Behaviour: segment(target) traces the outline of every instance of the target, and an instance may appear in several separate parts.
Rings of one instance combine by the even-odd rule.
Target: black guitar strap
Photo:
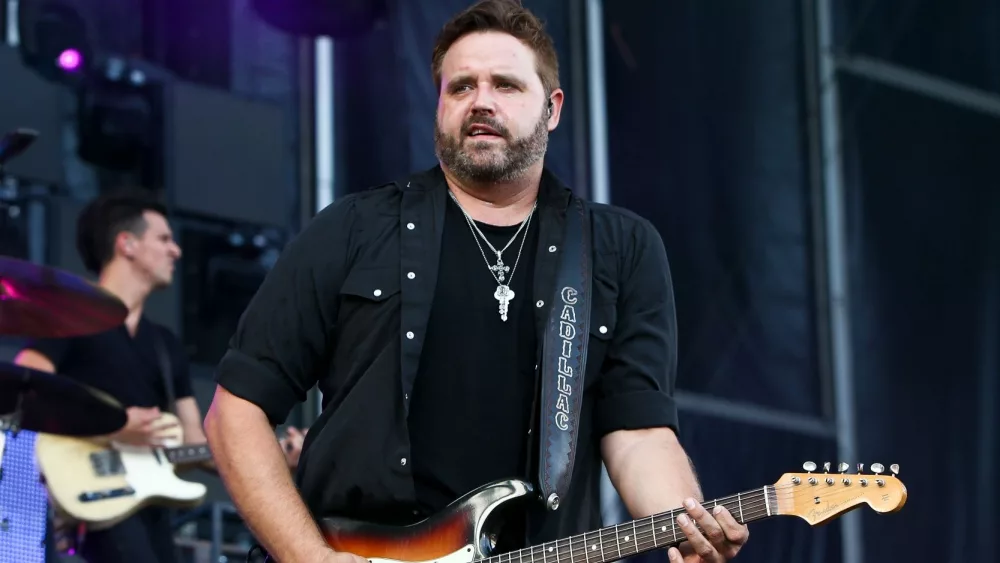
[[[590,217],[582,200],[574,197],[566,216],[566,233],[559,265],[550,315],[544,339],[541,373],[539,485],[541,497],[548,509],[557,510],[560,501],[567,493],[573,471],[580,412],[582,403],[588,343],[591,299],[592,259]]]
[[[173,414],[175,410],[175,397],[173,377],[170,358],[163,341],[163,337],[160,333],[158,327],[152,327],[154,342],[158,359],[159,370],[164,382],[164,386],[167,398],[167,410]]]

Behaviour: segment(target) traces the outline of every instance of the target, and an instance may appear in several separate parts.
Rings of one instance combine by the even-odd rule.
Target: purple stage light
[[[82,55],[77,49],[65,49],[59,56],[57,62],[59,67],[66,71],[72,72],[78,70],[82,63]]]

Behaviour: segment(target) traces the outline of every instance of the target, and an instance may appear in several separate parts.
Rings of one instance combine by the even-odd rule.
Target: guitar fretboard
[[[162,450],[168,461],[174,464],[195,463],[212,459],[211,451],[207,445],[186,445],[172,448],[165,448]]]
[[[606,563],[655,549],[675,546],[687,538],[676,522],[676,517],[687,512],[681,508],[670,511],[531,547],[482,559],[481,563]],[[777,497],[773,486],[766,486],[758,489],[702,503],[708,511],[719,505],[724,506],[739,523],[746,523],[776,515]]]

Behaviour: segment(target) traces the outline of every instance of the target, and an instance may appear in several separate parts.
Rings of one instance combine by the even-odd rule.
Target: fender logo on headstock
[[[832,503],[827,501],[826,506],[822,508],[813,508],[806,514],[810,519],[821,520],[828,515],[839,511],[841,507],[854,505],[857,500],[863,498],[864,494],[860,494]]]

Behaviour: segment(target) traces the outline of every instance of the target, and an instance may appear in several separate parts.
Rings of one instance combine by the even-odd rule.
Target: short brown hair
[[[441,66],[446,53],[455,42],[470,33],[493,31],[509,34],[519,40],[534,52],[536,59],[536,69],[546,94],[560,87],[559,78],[558,58],[552,38],[545,30],[542,21],[521,5],[519,0],[482,0],[455,16],[443,26],[436,40],[432,55],[432,71],[435,87],[440,91],[441,83]]]

